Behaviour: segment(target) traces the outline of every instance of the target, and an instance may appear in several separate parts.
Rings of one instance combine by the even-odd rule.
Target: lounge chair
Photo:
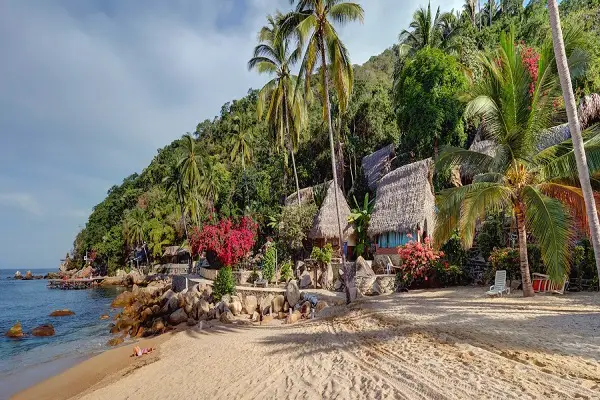
[[[489,288],[491,289],[485,293],[489,296],[494,295],[500,296],[504,293],[510,294],[510,287],[506,287],[506,270],[498,270],[496,272],[494,285]]]

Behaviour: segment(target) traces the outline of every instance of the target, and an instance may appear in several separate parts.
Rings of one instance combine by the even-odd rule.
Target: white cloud
[[[36,216],[42,216],[42,209],[40,205],[36,199],[31,195],[27,193],[0,193],[0,210],[4,208],[17,209],[31,215]]]

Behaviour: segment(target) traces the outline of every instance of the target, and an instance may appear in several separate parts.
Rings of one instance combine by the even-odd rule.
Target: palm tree
[[[248,115],[238,114],[233,117],[231,142],[232,148],[230,155],[232,162],[240,158],[244,174],[246,170],[246,163],[251,162],[253,153],[252,149],[255,141],[254,132],[252,128],[252,120]]]
[[[558,5],[556,0],[548,0],[548,6],[550,17],[550,23],[552,31],[554,51],[564,99],[566,108],[573,145],[579,180],[585,202],[588,223],[594,250],[597,269],[600,277],[600,223],[590,179],[589,171],[587,167],[588,163],[586,156],[576,105],[575,99],[572,87],[567,57],[564,44],[559,12]]]
[[[184,229],[186,239],[188,238],[187,223],[185,213],[185,208],[186,194],[184,185],[180,169],[175,166],[173,166],[170,171],[169,175],[164,179],[164,183],[168,194],[174,192],[178,203],[180,208],[181,215],[181,219]]]
[[[188,133],[182,137],[182,141],[181,146],[184,151],[184,156],[179,161],[177,167],[179,169],[182,182],[186,191],[197,191],[201,183],[201,174],[200,169],[201,159],[199,149],[196,149],[196,143],[192,135]]]
[[[352,21],[363,21],[364,11],[359,4],[342,0],[298,0],[295,11],[288,15],[285,19],[283,32],[292,33],[291,28],[299,35],[301,42],[307,47],[300,68],[299,76],[303,75],[307,94],[310,89],[313,72],[320,64],[320,77],[324,109],[323,117],[327,121],[329,133],[333,177],[334,185],[338,187],[338,179],[336,171],[336,162],[329,88],[331,71],[331,78],[339,103],[341,113],[346,110],[352,89],[354,74],[347,49],[333,26],[333,22],[342,25]],[[343,237],[342,222],[339,206],[338,191],[334,190],[338,224],[339,246],[341,252]],[[350,302],[349,272],[346,268],[345,258],[342,250],[342,262],[346,283],[346,299]]]
[[[131,248],[143,245],[146,256],[146,260],[148,263],[148,258],[145,245],[144,245],[146,222],[146,216],[143,210],[138,207],[128,212],[125,216],[123,227],[126,242]]]
[[[476,16],[477,12],[476,7],[477,7],[476,2],[475,0],[465,0],[465,4],[463,6],[463,13],[467,15],[473,26],[476,26]]]
[[[472,246],[477,220],[487,213],[511,210],[516,218],[519,242],[520,264],[524,296],[533,296],[527,256],[527,231],[531,232],[539,244],[544,263],[552,280],[562,281],[569,269],[570,212],[577,217],[585,217],[583,195],[580,188],[573,185],[577,178],[572,167],[575,157],[571,143],[565,142],[544,149],[541,143],[545,142],[544,131],[552,123],[553,101],[559,93],[551,42],[547,42],[541,49],[536,78],[532,78],[521,57],[521,52],[515,42],[514,28],[508,33],[502,33],[499,47],[495,53],[481,57],[480,62],[485,73],[478,83],[474,84],[464,99],[468,101],[465,118],[480,117],[484,124],[486,137],[497,144],[495,157],[450,146],[444,149],[437,163],[438,168],[467,164],[477,172],[472,184],[443,191],[438,196],[436,202],[439,208],[438,221],[435,234],[437,243],[443,243],[458,229],[465,248]],[[587,143],[592,154],[590,168],[600,169],[600,136],[592,136]]]
[[[431,11],[431,6],[429,2],[427,8],[419,7],[413,15],[413,19],[409,26],[409,30],[403,30],[399,36],[399,40],[401,44],[400,51],[401,56],[411,55],[424,48],[433,47],[448,51],[454,50],[453,41],[458,32],[456,21],[453,13],[441,13],[439,6],[434,17]]]
[[[269,128],[274,134],[278,148],[287,148],[291,156],[297,195],[298,206],[301,202],[299,185],[294,152],[298,145],[301,129],[305,126],[306,116],[305,104],[301,95],[296,89],[299,83],[299,78],[291,73],[291,68],[299,61],[301,54],[301,48],[297,46],[292,49],[290,43],[290,38],[281,34],[281,24],[283,16],[279,12],[274,16],[268,15],[268,25],[262,28],[259,34],[259,44],[255,47],[253,56],[248,63],[248,69],[257,69],[259,73],[264,73],[275,76],[259,91],[257,111],[260,119],[268,102],[266,118]]]

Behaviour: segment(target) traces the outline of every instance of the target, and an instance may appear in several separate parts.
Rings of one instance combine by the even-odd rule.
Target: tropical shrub
[[[444,255],[443,251],[434,250],[430,245],[429,239],[425,238],[425,243],[411,241],[398,249],[398,253],[402,262],[397,277],[397,281],[402,282],[407,288],[416,280],[422,280],[427,281],[432,274],[432,266],[439,261]]]
[[[287,248],[294,252],[303,248],[303,242],[312,226],[314,218],[318,210],[315,204],[310,203],[299,206],[294,205],[283,207],[279,218],[274,220],[271,225],[277,233],[277,238],[284,249]]]
[[[500,215],[489,215],[482,224],[477,239],[481,254],[484,259],[488,260],[494,248],[501,248],[506,246],[506,241],[504,240],[504,236],[502,219]]]
[[[496,270],[507,270],[507,279],[512,280],[520,279],[521,275],[520,268],[520,257],[518,249],[510,248],[499,248],[492,251],[489,259],[491,263],[491,268],[486,275],[485,279],[489,282],[493,281]]]
[[[318,262],[322,265],[326,265],[331,262],[333,254],[332,244],[328,243],[322,248],[314,246],[310,257]]]
[[[445,260],[449,263],[453,265],[460,266],[464,266],[468,260],[468,256],[467,252],[463,247],[460,241],[458,234],[454,234],[441,248],[445,256]]]
[[[226,267],[221,269],[220,269],[214,282],[213,291],[213,297],[218,301],[226,294],[235,294],[235,279],[234,279],[231,267]]]
[[[355,207],[348,218],[348,221],[354,223],[357,236],[357,244],[354,250],[356,257],[361,256],[365,253],[370,243],[368,237],[367,233],[374,205],[374,200],[369,200],[369,194],[366,192],[362,206],[359,203],[354,196]]]
[[[255,222],[249,217],[243,217],[238,224],[234,224],[229,218],[223,219],[216,224],[206,224],[202,228],[194,227],[190,235],[189,241],[193,255],[201,254],[203,251],[214,252],[219,261],[225,266],[233,266],[239,263],[250,251],[254,245],[255,241],[257,226]]]
[[[287,282],[293,278],[292,262],[289,259],[282,264],[280,273],[281,277],[281,281],[286,282]]]
[[[272,243],[268,244],[266,248],[262,266],[263,277],[267,282],[271,282],[275,275],[277,256],[277,250],[275,245]]]
[[[450,264],[446,261],[439,261],[432,263],[432,267],[433,277],[438,284],[444,287],[460,285],[465,283],[465,279],[466,275],[464,270],[461,265],[456,265]]]

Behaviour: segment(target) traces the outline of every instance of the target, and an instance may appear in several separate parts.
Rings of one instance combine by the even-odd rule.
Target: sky
[[[247,62],[256,43],[256,34],[270,12],[290,9],[289,0],[1,0],[0,5],[0,269],[57,268],[60,260],[71,248],[76,233],[84,226],[93,207],[103,200],[109,188],[148,165],[158,149],[195,128],[197,123],[218,114],[222,104],[245,95],[249,89],[262,87],[267,78],[247,70]],[[416,8],[427,0],[358,0],[366,11],[364,24],[353,24],[339,31],[348,47],[353,63],[360,64],[394,44],[401,30],[407,27]],[[443,11],[460,7],[464,1],[432,1],[432,7],[442,4]]]

